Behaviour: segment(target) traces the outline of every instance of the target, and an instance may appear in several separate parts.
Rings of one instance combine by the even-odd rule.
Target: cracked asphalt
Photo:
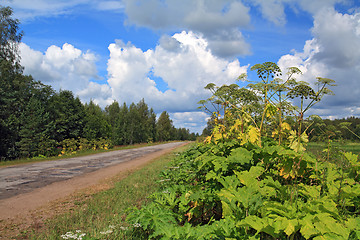
[[[106,152],[92,155],[51,161],[28,164],[3,168],[0,168],[0,200],[12,197],[20,194],[29,192],[37,188],[43,187],[52,183],[65,180],[104,168],[112,166],[138,158],[146,155],[152,153],[166,149],[176,147],[185,143],[183,142],[175,142],[164,144],[139,148],[122,150]]]

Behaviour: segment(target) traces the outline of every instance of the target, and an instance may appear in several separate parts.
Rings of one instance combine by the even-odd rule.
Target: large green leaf
[[[233,150],[228,158],[228,161],[238,163],[243,165],[244,164],[248,164],[252,162],[253,160],[253,153],[249,151],[245,148],[240,147]]]

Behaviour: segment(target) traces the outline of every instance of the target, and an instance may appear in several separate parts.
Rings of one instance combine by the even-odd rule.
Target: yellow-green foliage
[[[332,84],[333,80],[318,78],[319,91],[315,92],[312,88],[303,83],[297,83],[292,75],[301,72],[296,68],[289,69],[288,78],[285,83],[280,83],[280,79],[274,77],[282,73],[275,63],[256,64],[251,70],[256,70],[261,81],[255,84],[249,84],[250,88],[260,96],[258,112],[249,112],[249,101],[236,86],[224,86],[217,88],[213,83],[207,86],[214,94],[209,100],[200,102],[205,110],[207,101],[222,107],[213,115],[214,123],[213,133],[203,143],[181,155],[163,174],[164,182],[162,191],[152,195],[153,201],[142,209],[133,211],[128,217],[129,222],[136,225],[138,230],[146,239],[337,239],[360,239],[360,165],[357,154],[344,153],[333,158],[314,158],[305,151],[305,145],[308,141],[307,131],[302,129],[303,114],[330,91],[325,87]],[[299,97],[302,101],[297,117],[298,127],[292,127],[284,121],[284,99],[281,94],[285,92],[291,93],[288,97]],[[225,114],[221,119],[219,110]],[[309,103],[304,103],[309,97]]]
[[[73,139],[66,139],[64,140],[60,143],[61,147],[61,151],[59,154],[59,156],[65,155],[69,155],[77,153],[78,151],[91,150],[95,150],[102,149],[107,150],[113,147],[110,140],[106,139],[102,139],[89,141],[87,139],[81,138],[76,139],[72,138]]]

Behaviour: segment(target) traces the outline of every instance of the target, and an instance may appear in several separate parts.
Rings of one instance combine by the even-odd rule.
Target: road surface
[[[44,187],[55,182],[63,181],[69,179],[104,168],[112,166],[148,155],[152,153],[179,146],[183,144],[183,142],[175,142],[158,145],[139,148],[122,150],[106,152],[87,156],[64,159],[53,161],[42,162],[22,165],[3,168],[0,168],[0,200],[16,196],[17,195],[33,191],[35,189]]]

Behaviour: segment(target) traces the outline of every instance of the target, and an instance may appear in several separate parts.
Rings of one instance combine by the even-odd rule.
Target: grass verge
[[[84,194],[75,197],[70,208],[66,207],[63,213],[59,214],[43,223],[41,227],[27,229],[17,236],[18,239],[133,239],[131,228],[125,222],[127,208],[135,207],[139,207],[146,202],[148,196],[159,189],[159,174],[169,163],[175,156],[179,152],[183,151],[192,145],[191,144],[177,149],[171,153],[152,161],[140,170],[128,174],[125,178],[119,179],[119,176],[112,179],[110,185],[113,185],[110,189],[90,195]]]
[[[347,152],[351,152],[358,155],[360,154],[360,142],[355,142],[343,141],[341,142],[331,142],[330,145],[328,143],[324,142],[310,142],[307,146],[307,150],[313,153],[315,156],[320,157],[325,154],[323,152],[324,149],[329,149],[330,147],[330,151],[335,152],[342,151]]]

